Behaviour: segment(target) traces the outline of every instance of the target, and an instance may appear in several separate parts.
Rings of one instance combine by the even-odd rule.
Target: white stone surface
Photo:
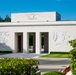
[[[15,23],[14,21],[10,22],[0,23],[0,50],[11,50],[15,53],[17,52],[16,47],[16,37],[15,33],[23,33],[23,50],[24,54],[26,51],[28,54],[28,40],[29,38],[27,34],[31,32],[33,33],[33,32],[37,35],[35,36],[36,38],[36,46],[35,50],[36,54],[40,54],[41,52],[41,37],[40,39],[41,33],[43,33],[47,32],[48,34],[48,46],[49,44],[48,49],[49,54],[51,52],[66,52],[70,51],[72,47],[70,46],[68,41],[76,38],[76,21],[62,21],[48,22],[42,22],[42,21],[40,18],[39,20],[41,20],[41,23],[40,21],[38,23],[37,21],[31,22],[20,22],[16,23],[18,22]],[[48,15],[47,17],[45,16],[47,20],[47,18],[51,21],[52,21],[50,17],[49,19]],[[43,14],[44,16],[44,13],[40,13],[38,14]],[[41,18],[43,19],[44,18],[45,21],[45,18],[44,17]],[[48,14],[51,18],[51,14],[50,16],[49,14],[51,13]],[[16,20],[14,18],[16,17],[12,16],[15,17],[12,19]],[[26,15],[29,14],[28,12]],[[52,14],[54,14],[53,12]],[[6,33],[7,32],[9,33]]]
[[[62,51],[67,52],[72,49],[71,48],[69,45],[68,41],[72,39],[75,39],[76,37],[76,32],[75,34],[76,30],[76,25],[71,25],[73,24],[69,25],[66,24],[62,25],[62,24],[59,26],[55,25],[57,26],[53,25],[52,26],[50,22],[49,27],[46,23],[46,26],[42,24],[41,26],[41,23],[39,27],[39,25],[37,26],[38,25],[34,26],[33,25],[29,26],[26,26],[26,22],[25,24],[24,22],[25,25],[22,26],[22,23],[21,26],[19,25],[14,24],[16,25],[12,25],[12,23],[10,23],[9,27],[6,22],[6,24],[1,26],[1,22],[0,24],[0,32],[7,32],[8,31],[10,33],[7,39],[10,40],[6,43],[4,43],[12,49],[15,50],[15,45],[14,47],[15,43],[15,32],[21,32],[25,33],[30,32],[46,32],[50,33],[49,36],[49,52],[52,51],[59,51],[64,52]],[[67,33],[71,36],[63,41],[63,38],[65,38],[60,36],[64,33]],[[57,36],[58,34],[59,38],[56,38],[59,40],[55,40],[57,39],[52,36],[54,36],[54,32],[57,32]],[[2,39],[4,38],[0,39],[0,40],[4,40]],[[24,45],[24,48],[26,45],[28,44]],[[23,37],[24,39],[26,38],[24,37]],[[6,49],[7,48],[3,49],[6,50]],[[3,50],[2,48],[1,50]]]
[[[70,71],[65,75],[72,75],[72,72]]]
[[[27,32],[23,32],[23,53],[28,53],[28,46],[29,42],[28,39],[29,37]]]
[[[52,21],[57,21],[61,20],[61,18],[60,14],[59,14],[56,12],[30,12],[32,13],[28,12],[30,13],[12,13],[11,16],[11,21],[14,22],[29,22],[27,21],[31,22],[35,21],[38,22],[41,21],[39,22],[43,21],[45,22]]]
[[[40,54],[41,52],[41,37],[40,39],[41,35],[40,32],[36,32],[36,54]]]

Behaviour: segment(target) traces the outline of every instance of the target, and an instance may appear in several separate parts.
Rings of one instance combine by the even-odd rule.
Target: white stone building
[[[33,35],[33,53],[34,51],[37,55],[38,54],[42,53],[41,44],[41,37],[43,32],[44,36],[44,53],[57,52],[66,52],[70,51],[71,48],[68,42],[68,41],[76,38],[76,21],[61,21],[61,15],[56,12],[37,12],[33,13],[34,12],[30,13],[12,13],[11,16],[11,22],[7,22],[6,24],[6,22],[2,23],[1,21],[0,26],[0,51],[3,51],[12,50],[12,52],[17,53],[15,52],[20,52],[29,53],[29,34],[32,33]]]

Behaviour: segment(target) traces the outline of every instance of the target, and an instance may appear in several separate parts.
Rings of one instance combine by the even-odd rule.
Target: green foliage
[[[72,59],[76,59],[76,48],[75,48],[71,50],[70,53],[72,55]]]
[[[76,39],[69,41],[71,47],[72,46],[74,49],[76,46]]]
[[[9,16],[7,14],[4,20],[6,22],[11,22],[11,20]]]
[[[11,18],[7,15],[6,16],[4,19],[0,16],[0,22],[11,22]]]
[[[50,54],[69,54],[69,52],[50,52]]]
[[[73,61],[72,59],[70,66],[72,73],[72,75],[76,75],[76,59],[74,59]]]
[[[33,46],[33,34],[31,32],[29,35],[29,46]]]
[[[8,50],[10,51],[2,51],[4,50],[0,51],[0,53],[12,53],[12,51]]]
[[[10,51],[0,51],[0,55],[12,53],[12,51],[8,50]]]
[[[51,58],[70,58],[71,56],[72,55],[68,53],[70,52],[50,52],[50,54],[44,55],[40,57]]]
[[[51,71],[53,72],[49,72],[42,74],[45,75],[64,75],[66,74],[56,71]]]
[[[41,43],[43,49],[44,43],[44,33],[42,33],[41,38]]]
[[[71,47],[72,45],[73,49],[68,53],[70,53],[72,57],[70,58],[72,58],[70,66],[71,67],[72,75],[76,75],[76,39],[69,41]]]
[[[72,58],[70,66],[71,67],[72,75],[76,75],[76,48],[75,48],[71,50],[70,53],[72,55],[71,59]]]
[[[39,64],[38,60],[32,59],[18,58],[4,58],[0,59],[0,75],[38,75],[36,73],[39,69],[38,68],[38,64]]]

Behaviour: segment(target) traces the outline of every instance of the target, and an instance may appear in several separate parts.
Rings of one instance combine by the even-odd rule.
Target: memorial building
[[[29,12],[27,13],[12,13],[11,16],[11,22],[1,22],[0,25],[0,51],[12,51],[14,53],[19,53],[17,52],[26,53],[30,53],[29,42],[30,42],[29,37],[30,33],[31,34],[33,35],[32,52],[38,54],[44,53],[57,52],[68,52],[70,51],[72,47],[70,46],[68,41],[76,38],[76,21],[61,21],[61,15],[59,13],[55,12]],[[42,35],[44,36],[43,49],[42,48],[42,38],[41,40]]]

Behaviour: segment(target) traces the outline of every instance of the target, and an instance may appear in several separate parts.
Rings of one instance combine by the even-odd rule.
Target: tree
[[[4,22],[11,22],[11,19],[7,14],[4,20]]]
[[[44,33],[42,33],[41,38],[41,45],[43,49],[44,43]]]
[[[33,34],[31,32],[29,35],[29,46],[33,46]]]
[[[73,49],[69,51],[71,52],[70,53],[72,56],[73,61],[75,58],[76,60],[76,39],[69,41],[71,47],[72,45]]]
[[[3,20],[1,16],[0,17],[0,22],[3,22]]]
[[[74,49],[76,46],[76,39],[69,41],[71,47],[72,46]]]
[[[70,68],[71,66],[72,75],[76,75],[76,39],[69,41],[71,47],[72,45],[73,49],[70,51],[71,57],[72,58],[71,61]]]

